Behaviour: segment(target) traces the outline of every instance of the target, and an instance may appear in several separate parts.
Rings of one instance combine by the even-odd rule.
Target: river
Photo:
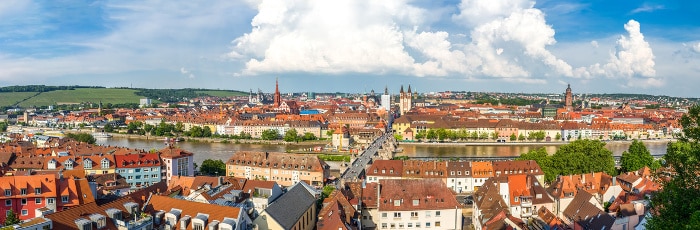
[[[396,155],[398,156],[421,157],[435,157],[492,156],[517,156],[532,149],[543,147],[552,155],[560,147],[556,145],[489,145],[485,146],[479,145],[468,145],[463,144],[455,145],[414,145],[402,144],[403,152]],[[182,149],[195,153],[194,160],[199,166],[204,159],[220,159],[225,161],[232,156],[234,152],[241,151],[257,151],[284,152],[287,150],[296,150],[304,148],[309,148],[316,145],[249,144],[219,143],[197,142],[179,142],[175,144]],[[154,149],[163,149],[165,146],[162,140],[151,140],[120,138],[98,139],[97,144],[149,150]],[[628,149],[630,142],[608,142],[605,147],[612,151],[614,155],[618,156]],[[664,154],[666,151],[666,142],[661,141],[645,142],[645,144],[652,154]]]

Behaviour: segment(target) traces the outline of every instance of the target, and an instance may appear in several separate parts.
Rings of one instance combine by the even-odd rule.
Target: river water
[[[398,147],[403,148],[403,152],[397,154],[397,156],[422,157],[456,157],[475,156],[482,157],[495,156],[500,157],[513,156],[517,156],[532,149],[544,147],[548,153],[553,154],[560,147],[556,145],[490,145],[486,146],[478,145],[467,145],[463,144],[455,145],[413,145],[403,144]],[[223,143],[191,142],[179,142],[175,144],[182,149],[195,153],[194,160],[199,166],[204,159],[220,159],[225,161],[231,157],[235,151],[255,151],[284,152],[287,150],[296,150],[304,148],[309,148],[315,145],[293,145],[271,144],[245,144]],[[165,147],[163,140],[151,140],[120,138],[116,138],[98,139],[97,144],[103,145],[107,145],[149,150],[154,149],[161,149]],[[645,142],[645,144],[652,154],[665,154],[667,146],[665,141],[654,141],[652,142]],[[628,149],[630,142],[608,142],[605,147],[612,151],[614,155],[618,156]]]

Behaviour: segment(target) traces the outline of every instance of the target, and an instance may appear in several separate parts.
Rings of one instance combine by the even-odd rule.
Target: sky
[[[700,82],[700,2],[691,0],[646,1],[642,0],[585,1],[567,0],[381,0],[280,0],[140,1],[4,0],[0,6],[0,86],[33,84],[149,88],[201,88],[272,92],[278,78],[281,92],[382,92],[386,86],[391,93],[398,93],[401,84],[421,93],[444,91],[470,91],[526,93],[562,93],[569,83],[574,93],[638,93],[687,97],[700,97],[696,90]]]

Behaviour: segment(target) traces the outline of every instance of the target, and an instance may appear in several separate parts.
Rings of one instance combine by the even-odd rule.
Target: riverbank
[[[423,145],[434,146],[534,146],[538,145],[545,146],[556,146],[569,144],[574,141],[565,142],[567,141],[543,141],[539,142],[398,142],[399,146],[402,145],[412,145],[419,146]],[[659,139],[657,140],[639,140],[646,143],[666,143],[675,141],[675,139]],[[603,141],[607,143],[617,144],[618,143],[623,144],[632,143],[633,140],[621,141],[623,140],[617,140],[615,141]]]
[[[270,140],[248,139],[227,139],[223,138],[201,137],[180,137],[183,138],[183,142],[189,142],[216,143],[223,143],[246,144],[252,144],[275,145],[289,145],[296,146],[323,145],[330,144],[330,141],[324,140],[309,141],[297,142],[288,142],[281,140]],[[151,140],[164,141],[168,137],[155,136],[151,136],[131,134],[115,133],[110,133],[113,138],[138,139],[143,140]]]

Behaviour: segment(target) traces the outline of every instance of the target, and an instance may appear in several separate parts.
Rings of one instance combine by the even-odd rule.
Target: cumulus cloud
[[[599,46],[598,42],[594,40],[589,43],[595,48],[598,48]]]
[[[700,42],[698,42],[691,45],[691,50],[697,53],[700,53]]]
[[[661,83],[660,79],[653,78],[656,76],[654,55],[649,43],[645,40],[643,35],[640,31],[640,25],[636,20],[631,20],[623,26],[628,33],[628,36],[621,36],[617,41],[616,51],[610,54],[610,60],[605,65],[597,64],[590,67],[591,74],[596,75],[600,75],[612,78],[623,78],[630,79],[629,84],[634,85],[653,86]],[[636,77],[641,79],[633,79]]]

